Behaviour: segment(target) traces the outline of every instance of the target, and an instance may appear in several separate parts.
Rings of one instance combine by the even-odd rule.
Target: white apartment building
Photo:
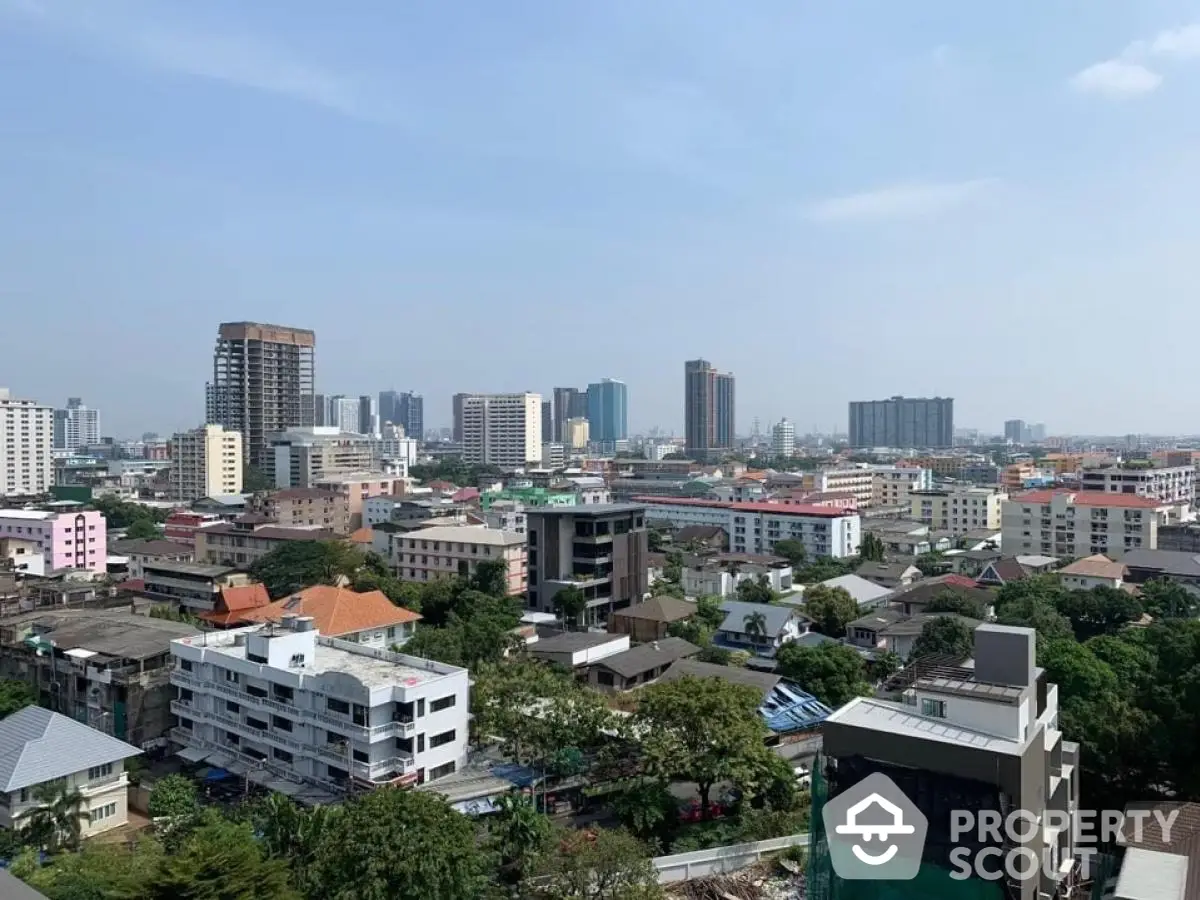
[[[861,541],[861,520],[858,514],[838,508],[764,502],[728,502],[693,499],[642,496],[633,498],[632,502],[645,505],[647,519],[669,521],[676,529],[693,525],[722,527],[728,535],[730,552],[741,554],[771,554],[777,541],[785,539],[800,540],[811,559],[820,556],[840,558],[857,554]]]
[[[1150,467],[1146,468],[1112,465],[1082,469],[1080,484],[1084,491],[1101,491],[1114,494],[1136,495],[1158,501],[1161,505],[1190,506],[1195,503],[1195,469],[1191,466]]]
[[[982,487],[964,488],[944,490],[924,490],[912,493],[910,499],[911,510],[910,517],[936,530],[947,531],[955,535],[983,529],[1000,531],[1002,523],[1002,505],[1008,498],[1007,494],[994,488]]]
[[[542,396],[536,393],[518,393],[514,394],[468,394],[461,397],[463,460],[469,464],[485,464],[511,468],[522,468],[529,462],[539,462],[541,454],[542,410]]]
[[[314,426],[294,429],[273,436],[271,442],[274,463],[273,474],[276,488],[309,487],[337,475],[376,470],[376,442],[374,438],[359,434],[344,433],[334,426]]]
[[[221,425],[209,424],[192,430],[176,433],[170,440],[171,465],[169,475],[171,498],[188,502],[210,497],[242,493],[242,435],[236,431],[227,431]]]
[[[406,478],[408,468],[416,464],[418,457],[418,438],[406,437],[403,425],[388,424],[383,426],[379,437],[371,437],[376,458],[393,466],[403,464],[403,471],[398,473]]]
[[[213,632],[171,641],[172,681],[179,694],[171,706],[179,724],[170,734],[186,759],[205,759],[302,800],[328,799],[355,789],[432,781],[455,772],[466,760],[469,713],[468,670],[320,636],[309,617],[286,616],[280,624]]]
[[[1157,549],[1157,528],[1165,515],[1164,506],[1157,501],[1132,494],[1107,494],[1097,491],[1042,490],[1017,495],[1002,502],[1002,545],[1006,554],[1054,556],[1063,559],[1077,559],[1102,554],[1111,560],[1119,560],[1131,549]]]
[[[854,494],[858,507],[867,507],[871,505],[874,493],[874,469],[866,467],[842,469],[828,469],[804,474],[803,488],[807,490],[830,493],[847,493]]]
[[[53,408],[28,400],[14,399],[7,388],[0,388],[0,497],[34,495],[48,492],[53,482]]]
[[[871,503],[875,506],[909,506],[911,496],[915,491],[930,490],[933,486],[932,471],[917,467],[895,467],[880,467],[872,469],[872,492]]]
[[[99,444],[101,440],[101,435],[99,411],[85,406],[80,398],[68,398],[67,408],[54,410],[54,449],[75,451],[83,447]]]
[[[785,417],[772,428],[772,453],[774,457],[794,457],[796,444],[794,424]]]

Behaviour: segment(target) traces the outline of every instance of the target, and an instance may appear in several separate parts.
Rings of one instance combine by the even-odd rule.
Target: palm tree
[[[507,875],[514,880],[519,880],[546,844],[551,832],[550,821],[539,812],[528,796],[509,794],[501,797],[497,802],[499,809],[491,824],[490,832],[493,844]]]
[[[761,612],[753,612],[744,617],[744,626],[745,632],[748,636],[761,638],[766,636],[767,632],[767,624],[765,615]]]
[[[68,786],[65,780],[61,779],[39,785],[33,789],[33,798],[40,805],[24,815],[22,830],[29,842],[51,853],[63,849],[72,851],[78,848],[81,839],[83,822],[91,822],[91,814],[83,810],[84,798],[79,791]]]

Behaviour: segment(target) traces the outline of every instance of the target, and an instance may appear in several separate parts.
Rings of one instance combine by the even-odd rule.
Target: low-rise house
[[[930,526],[914,520],[898,519],[864,519],[863,530],[871,533],[878,537],[889,555],[903,557],[915,557],[923,554],[948,550],[953,547],[953,538],[949,533],[933,531]]]
[[[537,659],[572,669],[577,669],[595,664],[601,660],[625,652],[631,648],[629,635],[618,635],[596,632],[581,631],[577,632],[565,632],[540,638],[528,647],[528,652]]]
[[[1058,571],[1061,585],[1072,590],[1088,590],[1101,586],[1120,589],[1128,576],[1128,569],[1123,563],[1114,561],[1101,554],[1097,554],[1074,562]]]
[[[716,526],[693,525],[681,528],[675,531],[671,538],[672,545],[677,547],[695,552],[701,550],[714,550],[722,552],[727,548],[728,541],[726,533],[723,528]]]
[[[646,554],[647,566],[647,585],[652,585],[655,581],[664,579],[667,562],[666,554],[659,552],[649,552]]]
[[[145,566],[150,563],[163,562],[192,562],[194,555],[194,547],[168,540],[144,540],[132,539],[112,542],[109,546],[110,562],[113,556],[125,558],[126,577],[133,579],[143,579],[145,575]]]
[[[854,574],[872,583],[891,590],[909,586],[922,577],[921,570],[911,564],[903,562],[893,563],[868,561],[861,564]]]
[[[587,682],[592,686],[602,691],[620,691],[629,690],[655,681],[677,660],[690,657],[700,652],[700,648],[681,638],[666,637],[602,658],[588,668]]]
[[[889,597],[893,594],[893,590],[855,574],[850,574],[828,579],[817,584],[823,587],[845,590],[858,604],[860,609],[867,609],[884,605]]]
[[[893,608],[874,609],[868,614],[847,624],[846,629],[846,642],[854,647],[870,651],[886,649],[886,643],[882,636],[883,631],[908,617],[902,610]]]
[[[220,593],[225,588],[249,584],[251,580],[249,575],[230,565],[162,561],[143,564],[143,593],[149,598],[178,605],[190,613],[215,612]]]
[[[1002,552],[997,549],[982,549],[976,550],[949,551],[944,558],[951,563],[951,568],[954,573],[973,578],[978,578],[990,564],[1003,558]]]
[[[1001,587],[1006,584],[1027,579],[1032,574],[1015,558],[1010,557],[1000,559],[988,564],[976,580],[977,585],[985,587]]]
[[[1134,584],[1142,584],[1150,580],[1161,579],[1167,580],[1185,587],[1200,595],[1200,557],[1190,552],[1140,549],[1128,552],[1122,559],[1129,573],[1128,580]]]
[[[361,593],[342,587],[317,585],[270,604],[247,610],[240,615],[240,624],[279,623],[288,615],[312,618],[316,629],[325,636],[380,649],[388,649],[405,643],[412,635],[421,616],[403,607],[396,606],[379,590]]]
[[[259,583],[249,584],[222,588],[218,594],[214,611],[200,613],[197,617],[216,628],[237,627],[243,623],[243,616],[250,611],[271,604],[265,585]]]
[[[664,595],[651,598],[643,602],[614,612],[608,619],[608,630],[615,634],[628,634],[634,643],[644,643],[664,640],[672,623],[689,619],[696,613],[696,603]]]
[[[681,584],[686,595],[694,597],[703,596],[736,597],[738,585],[747,580],[758,581],[765,578],[768,585],[777,593],[791,592],[793,585],[793,573],[791,564],[782,557],[765,555],[720,553],[706,556],[685,556],[682,569]]]
[[[895,593],[888,601],[889,607],[899,609],[907,615],[922,614],[935,599],[947,594],[953,595],[958,598],[966,598],[976,602],[981,611],[986,611],[994,601],[994,594],[990,591],[980,587],[971,579],[958,575],[949,574],[921,580],[908,588]]]
[[[756,656],[770,660],[774,658],[779,648],[809,631],[809,620],[797,610],[788,606],[726,601],[719,607],[726,615],[713,640],[728,649],[745,650]]]
[[[285,527],[262,521],[253,516],[243,515],[231,523],[199,529],[196,533],[196,561],[203,564],[235,566],[246,569],[273,550],[285,544],[300,541],[334,540],[342,536],[333,530],[319,526]]]
[[[79,808],[81,836],[87,838],[127,824],[128,779],[125,770],[125,760],[142,754],[138,748],[68,717],[37,706],[30,706],[0,720],[0,828],[17,829],[22,828],[31,813],[51,802],[41,797],[40,787],[52,789],[60,785],[64,791],[78,793],[83,797]]]
[[[49,609],[20,613],[0,620],[0,677],[31,683],[42,705],[141,748],[160,746],[171,724],[168,646],[174,638],[196,634],[198,629],[189,624],[134,614],[124,607],[115,609]]]
[[[952,617],[959,620],[971,631],[981,624],[980,620],[951,613],[920,613],[903,618],[883,628],[878,632],[878,636],[883,642],[885,649],[898,655],[902,661],[907,661],[911,654],[915,642],[922,632],[926,624],[933,619],[941,617]]]

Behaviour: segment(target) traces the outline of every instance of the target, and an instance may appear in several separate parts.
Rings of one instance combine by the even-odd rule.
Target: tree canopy
[[[130,529],[137,523],[143,523],[152,527],[165,521],[169,514],[169,510],[119,499],[114,496],[106,495],[93,498],[90,504],[104,516],[108,528],[114,530]],[[134,537],[159,536],[158,528],[154,528],[153,535],[145,535],[142,525],[143,533],[129,536]]]
[[[257,560],[251,567],[251,574],[264,584],[272,599],[278,599],[318,584],[337,585],[343,578],[352,583],[356,575],[365,564],[365,557],[359,549],[343,541],[333,540],[316,541],[286,541]]]
[[[0,720],[27,706],[34,705],[37,701],[33,686],[25,681],[10,679],[0,679]]]
[[[953,615],[939,615],[925,622],[920,633],[914,642],[910,655],[913,659],[933,655],[947,655],[965,659],[973,652],[973,635],[971,629],[959,618]]]
[[[771,552],[786,559],[794,567],[801,565],[807,557],[807,551],[802,541],[794,539],[783,539],[775,542]]]
[[[852,573],[858,568],[860,561],[858,556],[844,558],[818,557],[794,569],[794,577],[800,584],[809,585]]]
[[[860,616],[858,605],[852,595],[843,588],[818,584],[808,588],[804,593],[803,613],[812,620],[815,629],[829,637],[840,638],[845,636],[846,626]]]
[[[831,708],[837,708],[857,696],[869,694],[871,690],[862,656],[850,647],[839,643],[825,643],[815,646],[806,646],[789,642],[779,649],[776,656],[777,673],[795,683]]]

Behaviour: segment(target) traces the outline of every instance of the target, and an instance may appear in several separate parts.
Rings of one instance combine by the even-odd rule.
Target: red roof
[[[642,496],[633,498],[633,502],[651,506],[678,505],[704,507],[716,509],[729,509],[734,511],[771,514],[785,516],[808,516],[828,518],[839,518],[856,514],[846,509],[805,504],[790,504],[763,502],[730,502],[699,499]]]
[[[418,621],[421,616],[405,608],[396,606],[379,590],[359,594],[349,589],[325,585],[317,585],[245,614],[244,622],[279,622],[284,615],[291,613],[314,617],[316,628],[324,635],[332,637]]]
[[[466,502],[480,497],[480,493],[479,488],[471,487],[461,489],[452,495],[451,500],[454,502]]]
[[[268,605],[271,601],[264,585],[259,583],[240,586],[223,587],[220,592],[219,606],[229,612],[246,610]]]
[[[349,539],[352,543],[368,545],[373,543],[373,530],[369,527],[363,527],[356,530],[349,535]]]
[[[1017,495],[1009,498],[1013,501],[1034,504],[1049,504],[1054,496],[1061,495],[1068,496],[1074,505],[1092,507],[1115,507],[1145,509],[1157,509],[1166,504],[1141,496],[1130,494],[1121,494],[1098,491],[1040,490]]]
[[[939,579],[942,584],[958,587],[972,588],[976,586],[976,580],[965,576],[954,574],[948,574]]]

